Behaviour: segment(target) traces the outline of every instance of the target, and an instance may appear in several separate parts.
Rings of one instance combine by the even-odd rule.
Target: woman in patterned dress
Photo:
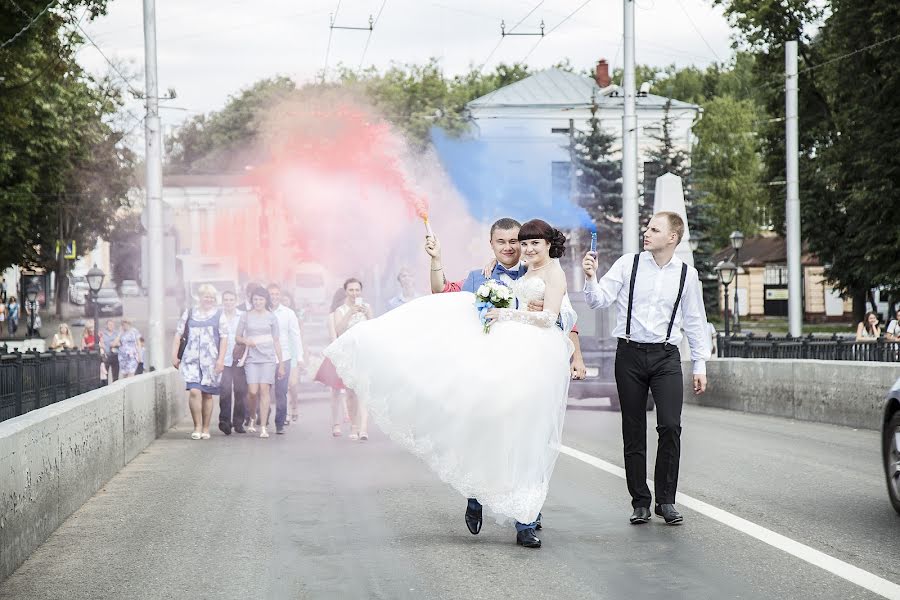
[[[139,349],[141,333],[133,327],[131,319],[127,317],[123,317],[122,322],[122,327],[117,338],[113,341],[111,345],[118,348],[119,373],[120,379],[122,379],[134,376],[138,366],[140,353]]]
[[[198,305],[183,313],[177,327],[172,347],[172,364],[179,369],[185,381],[189,399],[189,405],[194,427],[191,438],[195,440],[210,438],[209,429],[213,407],[212,395],[218,395],[220,376],[224,369],[224,359],[227,343],[227,321],[222,310],[216,307],[216,289],[207,283],[198,288],[199,300]],[[181,360],[177,356],[180,339],[187,325],[187,342]]]

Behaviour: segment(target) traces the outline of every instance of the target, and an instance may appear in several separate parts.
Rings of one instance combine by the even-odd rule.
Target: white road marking
[[[752,537],[879,595],[892,600],[900,600],[900,586],[887,580],[768,529],[697,499],[678,492],[676,496],[676,502],[681,505]],[[623,479],[625,475],[624,469],[594,456],[563,445],[560,450],[564,454]],[[653,482],[648,479],[648,483],[652,488]]]

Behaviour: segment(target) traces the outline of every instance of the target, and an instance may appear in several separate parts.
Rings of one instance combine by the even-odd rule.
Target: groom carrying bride
[[[440,293],[466,291],[474,293],[488,278],[509,283],[516,280],[527,272],[527,265],[521,263],[521,246],[518,238],[521,224],[512,218],[501,218],[492,225],[490,231],[490,245],[494,255],[493,267],[488,276],[488,269],[472,269],[464,280],[456,282],[447,281],[442,264],[441,244],[437,238],[430,236],[426,237],[425,251],[431,258],[431,274],[430,278],[432,293]],[[572,364],[572,379],[581,379],[585,378],[585,366],[582,358],[577,330],[573,330],[577,316],[571,305],[565,306],[561,309],[559,325],[568,335],[575,348]],[[533,532],[542,528],[540,513],[537,520],[530,524],[516,522],[517,542],[528,547],[540,547],[541,542]],[[476,535],[480,532],[483,520],[482,506],[476,498],[469,498],[464,520],[471,534]],[[543,302],[536,302],[528,305],[528,310],[540,312],[543,308]],[[509,369],[514,370],[517,365],[511,364]]]

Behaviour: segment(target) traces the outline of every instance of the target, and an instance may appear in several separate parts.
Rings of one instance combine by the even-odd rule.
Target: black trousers
[[[656,504],[674,504],[678,478],[680,455],[681,419],[683,403],[683,378],[679,351],[676,346],[646,347],[620,339],[616,351],[615,374],[621,408],[626,480],[633,507],[650,507],[652,498],[646,482],[646,439],[648,390],[652,391],[656,407],[658,443],[654,480]]]
[[[220,383],[220,410],[219,421],[228,423],[229,425],[244,423],[248,390],[244,367],[226,366],[221,376]]]

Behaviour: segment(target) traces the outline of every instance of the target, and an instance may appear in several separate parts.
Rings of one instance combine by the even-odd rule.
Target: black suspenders
[[[632,315],[633,297],[636,279],[640,257],[640,253],[636,253],[634,259],[630,282],[628,305],[626,321],[626,328],[625,337],[626,341],[630,341],[630,336]]]
[[[635,286],[640,257],[639,253],[635,255],[630,282],[625,337],[626,341],[630,341],[630,337],[634,290]],[[681,270],[679,289],[673,308],[664,343],[668,343],[670,338],[678,308],[682,297],[687,275],[687,264],[683,262]]]

